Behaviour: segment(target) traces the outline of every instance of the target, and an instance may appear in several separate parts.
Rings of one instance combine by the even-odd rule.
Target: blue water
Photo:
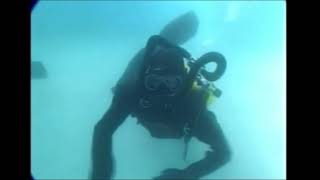
[[[204,179],[285,179],[286,146],[286,114],[286,51],[285,1],[181,1],[177,2],[173,1],[119,1],[40,1],[33,11],[31,26],[31,60],[43,62],[48,72],[48,80],[31,80],[31,170],[36,179],[86,179],[89,173],[91,140],[94,126],[108,108],[112,97],[110,89],[116,82],[126,67],[129,61],[139,49],[143,47],[150,36],[157,33],[172,19],[190,10],[194,10],[201,22],[196,36],[182,46],[196,58],[209,51],[218,51],[226,57],[228,65],[225,75],[215,83],[223,92],[222,96],[209,108],[214,111],[233,150],[232,161]],[[160,171],[169,167],[182,168],[203,157],[207,146],[192,139],[187,164],[182,159],[183,145],[182,140],[161,140],[152,138],[146,130],[136,124],[130,117],[117,131],[114,137],[114,153],[116,161],[116,170],[115,179],[146,179],[159,175]]]

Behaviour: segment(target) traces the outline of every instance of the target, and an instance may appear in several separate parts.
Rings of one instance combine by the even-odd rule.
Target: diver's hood
[[[150,60],[148,68],[151,71],[160,71],[171,74],[183,74],[185,70],[184,65],[184,56],[178,52],[177,51],[176,49],[172,48],[168,48],[156,47],[152,54],[149,56]]]

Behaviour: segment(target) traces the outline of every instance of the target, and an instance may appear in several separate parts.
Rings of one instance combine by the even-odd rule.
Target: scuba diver
[[[224,74],[226,67],[226,60],[222,54],[215,52],[209,52],[197,59],[192,58],[189,52],[180,46],[192,37],[196,32],[198,25],[198,21],[194,12],[190,11],[180,16],[172,21],[161,31],[159,35],[154,35],[149,38],[146,44],[145,48],[141,49],[131,61],[113,90],[114,95],[110,106],[99,122],[95,125],[94,130],[91,153],[92,163],[90,175],[89,179],[111,179],[114,174],[114,161],[112,153],[112,137],[117,128],[122,124],[129,115],[136,118],[139,124],[146,128],[152,137],[166,139],[174,138],[177,139],[183,138],[185,145],[185,151],[184,156],[186,156],[188,141],[193,137],[211,146],[211,150],[207,152],[204,158],[191,164],[184,169],[169,168],[161,172],[161,174],[153,179],[198,179],[211,173],[218,169],[230,161],[231,155],[231,149],[215,116],[207,107],[211,99],[221,96],[221,91],[213,85],[213,81],[217,80]],[[211,62],[217,63],[215,72],[210,72],[205,69],[205,65]]]

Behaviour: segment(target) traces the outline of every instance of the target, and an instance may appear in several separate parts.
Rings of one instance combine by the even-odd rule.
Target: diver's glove
[[[164,169],[166,170],[162,171],[160,176],[153,178],[153,180],[173,179],[178,180],[186,179],[191,180],[191,179],[194,180],[198,178],[196,178],[191,176],[184,170],[182,170],[174,168],[170,168],[168,169]]]

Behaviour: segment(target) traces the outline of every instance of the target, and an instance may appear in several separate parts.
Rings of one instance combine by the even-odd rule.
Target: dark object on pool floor
[[[47,78],[47,72],[42,62],[36,61],[32,61],[31,64],[31,79],[43,79]]]

